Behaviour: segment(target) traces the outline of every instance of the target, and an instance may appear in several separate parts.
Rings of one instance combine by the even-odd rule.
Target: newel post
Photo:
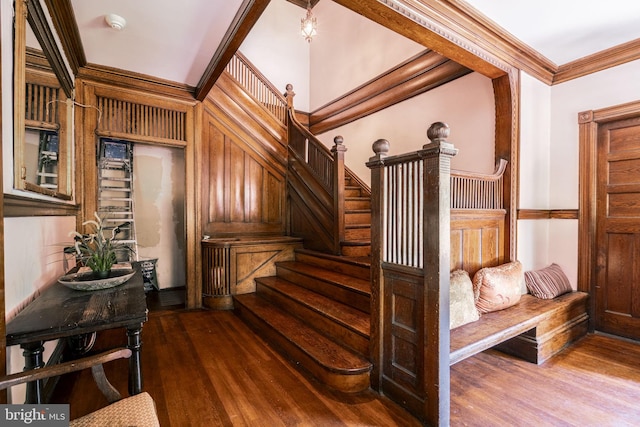
[[[334,145],[331,150],[333,157],[333,189],[334,211],[334,253],[341,254],[341,243],[345,237],[345,207],[344,203],[345,193],[345,177],[344,154],[348,149],[343,145],[343,136],[336,136],[334,139]]]
[[[289,109],[293,109],[293,99],[295,95],[295,93],[293,90],[293,85],[291,84],[287,84],[286,87],[286,92],[284,93],[284,97],[285,97],[287,102],[287,106]]]
[[[446,139],[449,135],[449,128],[445,123],[436,122],[427,130],[427,135],[431,142],[423,146],[419,154],[423,160],[424,200],[423,222],[424,226],[424,301],[425,313],[423,326],[425,334],[424,384],[426,393],[425,406],[426,421],[430,425],[448,426],[450,418],[450,379],[449,358],[450,350],[449,305],[450,243],[450,181],[451,159],[458,151]]]
[[[383,297],[382,282],[382,242],[384,230],[384,178],[384,160],[388,155],[390,143],[386,140],[380,139],[373,143],[372,148],[375,154],[366,164],[371,170],[371,286],[370,309],[371,314],[370,333],[370,357],[373,367],[371,374],[371,387],[375,390],[381,390],[382,374],[383,347],[381,343],[383,330],[383,306],[382,301]]]

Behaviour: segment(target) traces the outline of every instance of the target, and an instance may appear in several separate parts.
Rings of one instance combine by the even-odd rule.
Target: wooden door
[[[595,305],[596,313],[595,326],[597,330],[640,340],[640,118],[633,118],[602,124],[598,129],[597,199],[597,253]]]

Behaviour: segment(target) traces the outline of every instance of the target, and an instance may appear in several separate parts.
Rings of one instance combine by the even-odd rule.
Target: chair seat
[[[110,426],[115,427],[133,426],[140,427],[160,427],[154,402],[150,395],[146,392],[139,394],[122,399],[96,411],[70,422],[70,427],[106,427]]]

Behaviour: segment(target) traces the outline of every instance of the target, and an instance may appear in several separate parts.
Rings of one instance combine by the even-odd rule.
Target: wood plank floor
[[[347,396],[328,390],[305,376],[270,348],[230,312],[188,311],[150,305],[150,317],[143,329],[143,363],[144,387],[155,399],[162,426],[416,426],[421,424],[392,402],[371,392]],[[455,365],[451,374],[451,426],[611,426],[640,425],[640,345],[599,335],[591,335],[539,367],[494,351],[482,353]],[[70,402],[72,419],[106,405],[87,371],[62,377],[52,403]],[[122,393],[126,395],[127,361],[115,361],[106,366],[107,376]],[[95,351],[125,344],[124,331],[109,331],[99,335]]]

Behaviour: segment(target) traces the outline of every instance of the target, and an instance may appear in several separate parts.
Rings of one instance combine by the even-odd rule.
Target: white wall
[[[520,207],[527,209],[577,209],[579,198],[579,147],[578,114],[583,111],[603,108],[640,100],[640,61],[635,61],[554,86],[549,88],[523,73],[522,77],[521,108]],[[542,268],[554,261],[565,270],[573,286],[577,287],[578,220],[527,220],[518,222],[518,256],[526,269]]]
[[[322,0],[312,9],[318,20],[318,34],[311,44],[310,71],[311,111],[358,87],[385,71],[421,52],[426,48],[371,21],[332,1]]]
[[[452,168],[485,173],[490,173],[494,171],[495,110],[492,84],[491,80],[477,73],[472,73],[447,84],[321,135],[318,137],[326,146],[333,147],[333,138],[337,135],[342,135],[348,151],[345,155],[345,164],[365,182],[370,183],[370,171],[365,164],[373,154],[372,143],[381,138],[386,139],[390,142],[390,156],[418,150],[429,141],[426,135],[428,127],[434,122],[442,121],[448,124],[451,130],[449,141],[460,151],[452,160]]]
[[[302,111],[309,111],[309,64],[310,44],[306,42],[300,34],[300,19],[306,15],[305,10],[285,0],[272,0],[267,7],[238,50],[247,57],[267,78],[281,93],[285,93],[287,84],[291,83],[296,94],[294,101],[295,108]]]

